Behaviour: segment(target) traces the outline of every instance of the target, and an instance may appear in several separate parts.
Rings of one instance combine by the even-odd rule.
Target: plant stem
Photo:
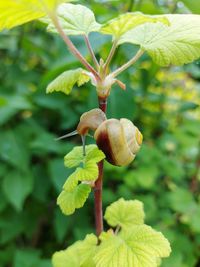
[[[97,69],[99,69],[99,64],[92,48],[91,44],[87,35],[84,35],[84,39],[89,51],[93,61]]]
[[[102,198],[103,180],[103,176],[104,162],[102,159],[102,161],[98,163],[99,174],[98,178],[95,183],[94,191],[95,207],[95,218],[96,232],[97,236],[99,236],[103,230],[103,219],[102,202]],[[99,108],[105,113],[106,113],[107,105],[107,99],[103,99],[99,98]]]
[[[109,54],[107,59],[105,63],[105,69],[106,71],[115,53],[117,46],[117,44],[118,40],[116,39],[113,43],[112,47]]]
[[[119,74],[128,68],[136,62],[144,53],[144,51],[140,49],[139,49],[135,56],[130,60],[119,68],[112,73],[110,75],[114,77],[118,76]]]
[[[52,21],[58,32],[68,47],[71,53],[85,66],[87,70],[91,72],[96,78],[96,79],[100,80],[99,74],[97,72],[87,61],[82,55],[79,51],[74,45],[70,39],[64,32],[56,16],[52,15],[51,17]]]

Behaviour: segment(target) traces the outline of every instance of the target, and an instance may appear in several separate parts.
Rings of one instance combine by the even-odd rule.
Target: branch
[[[103,219],[102,202],[102,198],[103,180],[103,174],[104,166],[104,162],[102,159],[102,161],[98,163],[99,174],[98,178],[95,183],[94,191],[95,207],[95,216],[96,232],[97,236],[99,236],[103,230]],[[99,97],[99,108],[105,113],[106,113],[107,105],[107,99],[100,99]]]
[[[89,51],[93,61],[97,69],[99,68],[99,64],[97,60],[91,45],[89,39],[87,35],[84,35],[84,39]]]
[[[112,77],[116,77],[117,76],[122,72],[128,68],[136,62],[144,53],[144,51],[140,49],[133,58],[119,68],[110,74]]]
[[[51,19],[58,32],[68,47],[71,53],[86,67],[88,71],[89,71],[99,80],[101,79],[96,71],[87,61],[82,55],[79,51],[74,45],[67,35],[64,32],[59,22],[57,17],[54,14],[53,16],[52,14]]]

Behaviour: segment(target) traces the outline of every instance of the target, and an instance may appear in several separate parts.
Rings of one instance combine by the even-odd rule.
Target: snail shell
[[[99,148],[105,153],[107,161],[114,165],[121,166],[125,166],[131,163],[134,159],[136,154],[139,150],[142,143],[143,137],[137,127],[128,119],[123,118],[119,120],[115,119],[109,119],[102,122],[98,127],[95,132],[94,137]]]

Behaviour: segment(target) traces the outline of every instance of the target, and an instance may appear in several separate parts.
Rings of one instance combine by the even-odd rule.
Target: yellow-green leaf
[[[58,197],[57,202],[57,203],[60,207],[60,208],[65,215],[69,215],[74,213],[75,209],[77,209],[83,207],[84,204],[88,197],[90,192],[91,192],[91,188],[89,185],[83,184],[79,184],[72,192],[68,192],[64,190],[63,190]]]
[[[183,15],[179,15],[165,15],[170,22],[170,27],[160,23],[154,24],[148,23],[141,25],[125,33],[120,39],[119,44],[126,43],[126,42],[135,44],[140,45],[141,49],[147,51],[156,63],[162,66],[167,66],[171,64],[177,65],[181,65],[192,62],[200,57],[200,15],[193,15],[189,14]]]
[[[167,239],[161,233],[154,230],[150,227],[146,225],[140,225],[138,226],[134,226],[119,233],[119,235],[111,235],[110,238],[104,239],[100,245],[94,259],[97,267],[119,267],[123,266],[130,267],[158,267],[158,258],[169,257],[171,250],[170,245]]]
[[[54,254],[52,258],[53,267],[95,267],[95,264],[93,260],[93,257],[95,253],[96,249],[97,241],[97,237],[93,234],[88,234],[84,240],[76,242],[65,250],[59,251],[55,253]]]
[[[96,145],[88,145],[85,147],[86,151],[86,156],[83,155],[83,147],[81,146],[74,147],[73,150],[68,153],[64,158],[64,163],[66,167],[71,168],[79,166],[79,165],[85,161],[92,161],[96,163],[97,163],[103,159],[105,158],[105,157],[104,153],[100,150],[98,148]]]
[[[114,19],[109,21],[102,27],[100,31],[105,34],[108,34],[113,35],[114,38],[117,39],[122,35],[128,31],[134,28],[139,25],[149,22],[156,23],[156,22],[160,22],[164,24],[169,25],[169,23],[168,19],[163,16],[164,17],[146,15],[139,12],[134,12],[136,13],[126,13],[121,15]]]
[[[135,225],[139,225],[144,223],[144,218],[145,216],[143,208],[143,203],[137,200],[129,200],[127,201],[122,198],[117,201],[113,203],[108,207],[107,207],[104,218],[105,218],[109,225],[116,227],[117,225],[123,228],[127,228],[132,226]]]
[[[101,26],[100,24],[96,22],[94,14],[90,9],[82,5],[76,4],[61,4],[57,10],[57,15],[61,26],[64,32],[68,35],[87,35],[91,32],[99,31],[99,30]],[[47,30],[53,32],[57,32],[56,28],[54,26],[51,21],[47,19],[43,21],[49,24]]]
[[[82,68],[80,68],[73,70],[69,70],[64,72],[51,82],[48,86],[46,91],[47,93],[51,93],[55,91],[58,92],[62,92],[68,95],[72,90],[75,84],[77,83],[79,86],[86,82],[88,82],[90,78],[86,78],[87,75]]]
[[[57,5],[63,2],[67,2],[68,1],[56,0],[4,0],[6,1],[1,0],[0,3],[0,30],[5,29],[9,29],[33,20],[38,19],[46,15],[53,10],[56,9]]]

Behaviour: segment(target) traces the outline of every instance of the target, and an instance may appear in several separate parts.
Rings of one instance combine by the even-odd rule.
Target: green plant
[[[88,10],[81,6],[73,5],[67,5],[63,15],[58,13],[58,18],[64,16],[64,20],[59,23],[55,16],[49,13],[54,25],[46,19],[45,22],[49,22],[49,30],[58,31],[70,48],[72,52],[76,55],[87,69],[87,71],[80,69],[65,72],[49,85],[47,92],[58,91],[63,91],[68,94],[76,82],[81,85],[91,79],[93,84],[96,86],[99,99],[100,106],[105,112],[106,106],[106,99],[110,93],[111,86],[115,83],[119,84],[124,89],[124,84],[115,77],[130,66],[143,54],[143,50],[146,50],[158,64],[162,65],[187,63],[199,57],[199,31],[198,29],[199,17],[171,15],[160,17],[155,17],[145,16],[141,14],[126,14],[102,27],[94,21],[94,17],[91,29],[88,24],[83,30],[84,21],[77,26],[77,22],[79,22],[79,17],[76,18],[76,9],[86,10],[87,15]],[[147,241],[149,234],[157,238],[161,238],[160,242],[163,243],[168,251],[156,251],[157,248],[142,247],[143,250],[147,252],[146,256],[145,266],[157,266],[156,258],[168,255],[169,247],[163,237],[154,232],[149,228],[145,226],[135,226],[127,233],[126,225],[123,221],[119,220],[113,223],[109,215],[105,215],[109,224],[114,227],[118,225],[123,229],[120,233],[118,227],[115,236],[111,230],[108,234],[103,235],[99,237],[101,243],[96,253],[96,245],[97,241],[94,236],[87,237],[85,241],[71,249],[69,248],[66,252],[54,255],[58,258],[55,264],[59,264],[60,258],[70,257],[71,253],[76,255],[78,251],[90,250],[91,254],[87,255],[83,252],[80,262],[72,263],[72,266],[88,266],[94,264],[92,261],[92,253],[97,254],[94,258],[96,266],[111,266],[109,256],[104,256],[108,247],[111,249],[110,254],[114,253],[118,246],[110,246],[117,244],[121,245],[122,240],[129,242],[134,246],[134,240],[128,240],[128,237],[138,233],[138,245],[140,242],[140,234],[147,235]],[[81,207],[91,188],[92,184],[88,184],[78,185],[82,187],[81,194],[72,192],[79,181],[88,181],[88,175],[91,175],[91,181],[94,182],[97,177],[98,171],[96,163],[103,158],[96,149],[89,154],[86,147],[86,156],[83,158],[81,149],[77,150],[75,154],[76,164],[84,163],[80,177],[80,168],[75,171],[67,182],[64,187],[65,194],[62,192],[58,200],[59,203],[63,203],[63,194],[64,196],[64,202],[63,209],[70,213],[76,208]],[[87,38],[88,29],[103,32],[114,36],[113,47],[105,63],[101,60],[98,64]],[[124,42],[129,42],[141,45],[142,49],[127,63],[113,72],[109,73],[109,65],[117,45],[121,44]],[[69,34],[83,34],[97,69],[96,71],[82,56],[64,34],[63,29]],[[102,232],[101,199],[101,186],[97,191],[96,201],[97,209],[100,213],[96,215],[97,226],[97,236]],[[73,201],[72,211],[68,211],[65,198],[67,193],[73,193],[71,197],[67,196],[67,201]],[[124,203],[122,199],[119,203],[115,204],[120,212],[124,204],[124,211],[128,207],[128,203]],[[72,25],[68,25],[70,8],[73,8],[73,13]],[[66,160],[66,166],[74,166],[74,155],[69,164]],[[122,255],[117,255],[122,258],[127,248],[122,248]],[[122,25],[126,25],[127,20],[132,23],[123,29]],[[99,173],[102,174],[102,162],[99,165]],[[131,263],[131,261],[134,256],[130,254],[130,266],[137,263]],[[101,180],[100,175],[96,182],[95,188]],[[131,217],[131,222],[140,218],[139,214],[137,219]],[[115,260],[114,266],[122,262]],[[181,36],[178,32],[181,28],[183,32]],[[143,224],[143,219],[139,222],[134,224]],[[196,26],[191,33],[190,27]],[[87,169],[88,158],[89,156],[89,169]],[[109,262],[100,261],[105,258]],[[139,22],[142,26],[137,26]],[[119,213],[115,214],[118,218]],[[185,52],[187,48],[191,49]],[[140,214],[142,213],[142,209],[140,209]],[[136,209],[132,210],[136,213]],[[110,206],[112,215],[113,212]],[[130,213],[128,208],[127,213]],[[86,22],[88,17],[86,16]]]

